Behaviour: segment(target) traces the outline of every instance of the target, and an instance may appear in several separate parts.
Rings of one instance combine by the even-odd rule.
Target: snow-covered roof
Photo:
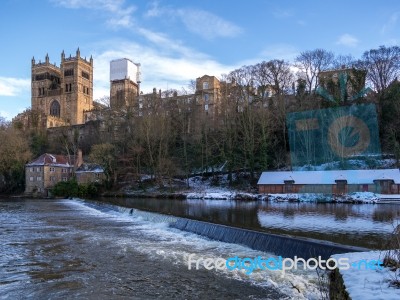
[[[26,165],[27,167],[36,166],[49,166],[68,167],[72,167],[69,162],[67,157],[63,155],[57,155],[46,153],[40,156],[27,164]]]
[[[100,165],[96,164],[84,163],[74,172],[79,173],[104,173],[104,170]]]
[[[347,184],[373,184],[375,180],[393,180],[395,184],[400,184],[400,173],[399,169],[381,169],[377,170],[342,170],[320,171],[283,171],[263,172],[260,177],[258,184],[282,184],[290,178],[293,178],[295,184],[335,184],[337,180],[347,180]]]

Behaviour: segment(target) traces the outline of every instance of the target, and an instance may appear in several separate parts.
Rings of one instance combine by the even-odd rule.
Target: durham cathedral
[[[144,94],[140,90],[140,65],[125,58],[110,61],[110,87],[109,104],[99,103],[93,100],[93,72],[94,64],[92,56],[88,59],[81,57],[79,47],[75,54],[66,56],[62,50],[60,65],[52,64],[47,54],[44,61],[32,59],[31,64],[31,108],[15,117],[13,122],[18,122],[22,128],[41,128],[45,130],[62,127],[83,125],[91,121],[97,121],[109,123],[105,119],[111,119],[111,115],[119,114],[129,111],[138,116],[149,113],[156,106],[162,106],[164,111],[175,109],[181,110],[180,103],[191,106],[188,110],[193,114],[199,113],[213,119],[219,109],[223,82],[221,82],[214,76],[205,75],[197,79],[194,88],[194,94],[178,96],[176,91],[164,91],[153,89],[152,93]]]

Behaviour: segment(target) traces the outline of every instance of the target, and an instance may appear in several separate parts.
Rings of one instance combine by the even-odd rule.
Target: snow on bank
[[[360,299],[364,300],[389,299],[400,299],[400,289],[393,286],[390,283],[396,276],[395,272],[383,267],[374,269],[365,267],[365,261],[369,262],[373,260],[377,261],[378,260],[383,261],[386,252],[382,251],[373,251],[369,252],[358,252],[332,255],[337,261],[341,258],[349,258],[349,263],[352,267],[346,270],[339,267],[339,271],[342,276],[346,290],[348,293],[351,299],[355,300]],[[361,266],[360,268],[352,266]]]
[[[261,200],[262,196],[258,194],[246,193],[232,191],[228,191],[213,189],[214,190],[209,190],[197,192],[191,192],[186,194],[186,198],[189,199],[202,199],[227,200]]]
[[[190,190],[184,193],[187,199],[203,199],[226,200],[260,200],[264,197],[258,194],[235,190],[229,187],[229,183],[226,175],[220,175],[213,179],[218,181],[218,186],[214,186],[212,182],[213,178],[209,178],[205,179],[200,176],[197,176],[189,178],[189,182]]]
[[[266,198],[271,201],[288,201],[311,202],[344,202],[371,203],[375,203],[379,201],[379,196],[371,192],[357,192],[344,195],[337,195],[317,193],[311,193],[289,194],[268,194]]]

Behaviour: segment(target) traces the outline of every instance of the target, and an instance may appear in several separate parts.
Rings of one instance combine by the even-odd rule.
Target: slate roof
[[[89,172],[94,173],[103,173],[104,171],[104,170],[100,165],[96,164],[86,163],[84,163],[74,172],[79,173]]]
[[[46,153],[44,154],[43,154],[37,158],[26,164],[27,167],[34,166],[51,166],[68,167],[72,167],[72,166],[69,162],[68,157],[63,155],[57,155]]]

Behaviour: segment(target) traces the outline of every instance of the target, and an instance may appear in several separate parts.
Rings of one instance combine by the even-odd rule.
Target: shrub
[[[99,188],[98,184],[93,183],[85,184],[81,185],[77,183],[76,179],[71,179],[71,180],[64,182],[59,182],[53,187],[52,192],[53,196],[60,197],[83,197],[81,198],[89,197],[93,197],[98,196]]]

